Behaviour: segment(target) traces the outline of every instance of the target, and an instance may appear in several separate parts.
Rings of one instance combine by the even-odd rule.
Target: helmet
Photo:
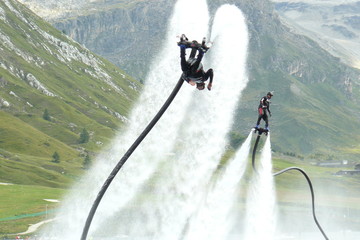
[[[203,90],[205,87],[205,83],[203,82],[199,83],[196,83],[196,86],[198,90]]]
[[[273,96],[273,92],[268,92],[267,95],[270,95],[272,97]]]

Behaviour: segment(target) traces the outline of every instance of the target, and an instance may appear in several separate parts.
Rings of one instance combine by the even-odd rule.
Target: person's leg
[[[256,128],[258,128],[259,127],[262,116],[258,116],[258,119],[256,124]]]
[[[258,115],[259,113],[258,118],[256,125],[256,128],[258,128],[260,124],[260,122],[263,117],[263,109],[261,108],[258,109]]]
[[[203,57],[203,53],[199,48],[198,50],[199,52],[197,56],[196,60],[194,64],[192,64],[191,68],[193,71],[197,71],[195,70],[199,69],[199,67],[201,63],[201,61]],[[198,49],[195,49],[195,54],[197,50]],[[193,48],[192,55],[194,50]],[[191,56],[190,57],[191,59]]]
[[[195,58],[196,53],[197,49],[196,48],[192,48],[189,58]]]
[[[197,61],[200,63],[203,57],[204,53],[200,48],[198,49],[196,50],[198,50]]]
[[[186,54],[185,49],[186,51],[186,48],[181,46],[180,49],[181,66],[182,71],[185,72],[188,70],[188,65],[185,58]]]
[[[265,122],[265,129],[268,130],[269,128],[269,123],[267,114],[264,112],[264,114],[263,118]]]

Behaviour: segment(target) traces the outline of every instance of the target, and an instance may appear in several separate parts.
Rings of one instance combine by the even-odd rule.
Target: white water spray
[[[171,92],[181,75],[179,53],[175,36],[185,32],[190,36],[200,39],[206,35],[208,22],[206,0],[179,0],[175,6],[165,43],[159,46],[160,53],[152,64],[152,70],[147,78],[145,87],[137,105],[132,112],[129,125],[125,134],[118,136],[114,141],[111,149],[97,158],[95,165],[74,189],[64,202],[55,222],[42,233],[48,237],[57,237],[68,240],[79,239],[88,213],[97,194],[108,175],[132,143],[155,115]],[[166,157],[169,150],[173,145],[176,136],[173,132],[178,129],[185,113],[186,107],[189,102],[191,91],[187,90],[179,92],[177,97],[157,125],[128,160],[110,186],[98,208],[89,231],[89,237],[93,231],[99,231],[98,227],[131,200],[145,181],[151,176],[160,161]],[[197,15],[204,12],[204,18],[187,18],[188,14]]]
[[[213,187],[209,191],[197,214],[194,217],[190,226],[189,232],[186,239],[200,239],[215,240],[228,239],[229,234],[234,224],[235,224],[236,210],[234,206],[239,194],[238,187],[239,182],[242,178],[247,166],[248,159],[253,132],[250,132],[250,134],[237,152],[234,158],[229,160],[229,163],[224,171],[217,177]]]
[[[177,137],[176,153],[173,160],[168,169],[169,178],[165,178],[158,182],[158,212],[163,220],[161,234],[158,239],[177,239],[186,234],[187,230],[191,225],[191,219],[203,202],[211,178],[225,150],[227,142],[226,137],[232,123],[233,115],[238,99],[248,80],[245,71],[245,65],[247,53],[247,29],[241,13],[235,6],[225,5],[218,10],[215,16],[211,36],[214,43],[213,47],[207,54],[211,53],[211,62],[207,61],[209,55],[205,55],[204,66],[214,66],[215,76],[212,92],[207,93],[195,91],[191,100],[193,104],[189,106]],[[236,49],[229,47],[235,45],[239,46]]]
[[[262,151],[260,159],[258,162],[257,174],[253,175],[252,183],[249,187],[248,192],[247,207],[245,235],[245,240],[255,240],[266,239],[268,240],[275,239],[276,223],[277,216],[276,211],[276,203],[274,179],[272,172],[271,143],[270,145],[270,133],[269,133]]]
[[[210,179],[226,147],[226,136],[231,126],[233,113],[239,96],[246,84],[245,66],[247,51],[247,32],[241,12],[233,6],[227,5],[219,9],[215,17],[212,35],[216,42],[213,47],[204,57],[205,71],[208,66],[216,66],[213,88],[212,92],[194,90],[190,99],[192,104],[188,106],[180,128],[173,132],[177,139],[173,149],[174,155],[161,164],[161,168],[155,177],[156,181],[152,183],[153,195],[136,208],[142,213],[140,217],[122,220],[126,222],[128,229],[126,233],[130,238],[158,239],[179,239],[185,234],[191,217],[198,207],[205,194]],[[210,65],[208,60],[210,52],[213,60]],[[236,49],[223,47],[237,45]]]
[[[206,187],[226,146],[226,135],[231,126],[233,113],[238,97],[247,84],[245,69],[248,37],[244,19],[240,11],[234,6],[226,5],[219,10],[215,17],[212,35],[215,43],[211,51],[212,60],[210,65],[215,67],[215,77],[212,93],[201,92],[189,87],[179,93],[172,105],[149,135],[134,153],[115,179],[105,195],[95,215],[89,235],[96,233],[116,236],[120,232],[117,227],[107,228],[100,223],[109,223],[116,218],[118,226],[125,225],[130,227],[126,233],[130,238],[135,231],[140,237],[160,239],[177,239],[186,229],[186,225],[204,197]],[[180,75],[179,50],[174,44],[174,36],[184,32],[191,38],[200,39],[206,35],[209,18],[205,0],[179,0],[174,9],[165,46],[155,62],[147,79],[145,88],[141,97],[131,116],[131,121],[126,133],[120,136],[114,141],[114,145],[107,154],[99,156],[97,163],[67,199],[60,211],[59,220],[45,231],[45,235],[63,238],[68,240],[79,239],[88,212],[101,186],[116,163],[165,101],[167,94],[162,93],[170,93]],[[157,168],[162,175],[155,177],[153,201],[147,200],[136,206],[142,217],[134,219],[132,214],[122,222],[118,213],[128,211],[124,207],[133,205],[141,196],[138,192],[146,181],[152,176]],[[174,157],[169,159],[168,150],[173,149]],[[186,16],[197,15],[196,21]],[[210,62],[205,60],[205,67]]]

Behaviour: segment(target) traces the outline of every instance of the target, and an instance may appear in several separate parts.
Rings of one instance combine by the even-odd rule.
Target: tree
[[[90,167],[91,163],[91,159],[89,155],[87,154],[83,162],[83,167],[84,169],[88,169]]]
[[[52,156],[53,160],[52,158],[52,162],[56,163],[60,163],[60,155],[55,151],[53,155]]]
[[[89,134],[85,128],[84,128],[81,133],[80,136],[79,142],[80,144],[85,143],[87,143],[88,142],[90,138]]]
[[[49,113],[47,109],[45,109],[43,115],[43,119],[49,121],[51,121],[51,118]]]

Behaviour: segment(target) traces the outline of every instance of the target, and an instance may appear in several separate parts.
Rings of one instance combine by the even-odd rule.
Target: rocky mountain
[[[133,102],[137,97],[142,85],[113,64],[93,53],[50,25],[17,1],[11,0],[0,1],[0,161],[0,182],[6,182],[32,184],[59,187],[71,181],[84,170],[84,162],[86,158],[90,162],[94,154],[105,146],[121,127],[127,123],[127,116]]]
[[[281,20],[272,2],[265,0],[213,0],[208,2],[212,16],[220,5],[228,3],[237,5],[246,15],[250,36],[248,67],[250,82],[239,104],[238,112],[234,126],[234,131],[245,135],[254,124],[257,117],[256,109],[260,98],[269,90],[275,90],[272,107],[273,116],[271,120],[272,136],[272,146],[275,151],[318,158],[349,158],[356,159],[359,153],[359,102],[360,98],[359,85],[359,71],[342,63],[341,59],[334,56],[316,42],[298,32]],[[63,17],[50,20],[54,26],[101,55],[127,70],[130,73],[140,79],[144,78],[152,57],[161,43],[162,38],[165,34],[167,21],[171,13],[175,0],[135,1],[117,1],[92,1],[91,4],[101,4],[98,10],[84,8],[79,15],[69,18]],[[221,84],[221,79],[217,79],[217,84]],[[34,3],[40,0],[28,0]]]
[[[334,55],[342,59],[342,61],[357,68],[360,68],[360,2],[356,0],[348,0],[344,1],[334,0],[330,1],[308,0],[272,0],[275,4],[276,11],[280,14],[284,22],[300,33],[304,34],[315,40],[324,48]]]
[[[148,64],[152,59],[153,55],[158,51],[157,49],[166,30],[166,22],[172,11],[172,7],[175,1],[158,0],[154,0],[150,2],[141,0],[113,0],[109,1],[93,0],[73,1],[69,0],[59,1],[26,0],[20,0],[35,12],[54,25],[55,27],[93,51],[109,60],[126,71],[131,72],[132,76],[143,81],[148,71]]]

